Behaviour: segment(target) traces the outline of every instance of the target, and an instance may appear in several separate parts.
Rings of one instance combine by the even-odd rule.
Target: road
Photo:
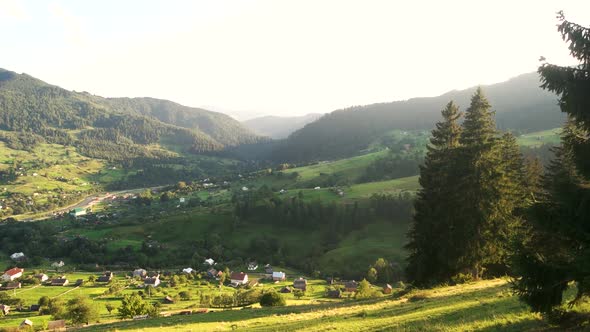
[[[166,186],[157,186],[155,187],[140,188],[134,189],[124,190],[113,192],[107,192],[89,196],[78,202],[65,207],[60,208],[52,211],[48,211],[34,217],[30,218],[25,218],[21,221],[28,222],[39,221],[48,219],[52,218],[55,214],[59,214],[66,213],[76,208],[82,208],[86,209],[92,206],[101,202],[108,197],[124,195],[125,194],[135,194],[140,193],[146,190],[150,190],[159,189]]]

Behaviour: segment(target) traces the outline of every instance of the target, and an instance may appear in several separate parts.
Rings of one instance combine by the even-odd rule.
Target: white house
[[[318,190],[322,188],[318,186],[317,186],[313,188],[315,189],[313,190]]]
[[[24,271],[25,270],[17,267],[16,267],[5,271],[5,272],[0,278],[4,281],[14,281],[14,280],[19,278],[22,277]]]
[[[244,285],[248,283],[248,276],[246,273],[242,272],[234,272],[233,274],[232,272],[230,279],[231,279],[231,283],[235,285]]]
[[[144,287],[150,286],[154,287],[158,287],[159,286],[161,282],[158,274],[158,276],[144,278]]]
[[[181,271],[188,274],[190,274],[195,270],[193,269],[189,267],[190,268],[186,268]]]
[[[146,276],[147,275],[147,271],[144,269],[137,269],[133,271],[133,277],[140,277],[142,278]]]
[[[243,188],[242,186],[242,191],[247,191],[250,189],[248,187],[244,186]]]
[[[254,271],[258,269],[258,264],[255,262],[250,262],[248,265],[248,270],[250,271]]]
[[[13,253],[10,257],[12,260],[17,261],[25,259],[25,254],[22,252],[16,252],[18,253]]]
[[[274,272],[272,273],[272,277],[273,281],[282,281],[286,279],[286,274],[284,272],[280,271],[276,272]]]
[[[44,282],[48,280],[49,278],[46,274],[42,273],[39,274],[37,274],[33,276],[41,282]]]
[[[186,198],[183,197],[179,198],[179,203],[185,203],[185,199]]]
[[[66,264],[62,261],[58,261],[60,262],[53,262],[51,265],[52,267],[57,268],[63,267]]]
[[[215,264],[215,261],[211,258],[209,258],[205,260],[204,263],[205,264],[207,264],[211,266]]]

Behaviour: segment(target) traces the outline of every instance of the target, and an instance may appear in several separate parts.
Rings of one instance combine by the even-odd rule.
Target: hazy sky
[[[541,54],[552,62],[564,64],[570,62],[566,47],[555,29],[555,12],[562,8],[569,19],[590,26],[590,0],[564,1],[523,0],[497,1],[394,1],[346,0],[190,1],[102,0],[66,1],[0,0],[0,67],[28,74],[71,90],[85,91],[104,96],[147,96],[169,99],[187,105],[223,111],[243,118],[261,114],[289,115],[331,111],[343,107],[441,94],[449,90],[502,81],[519,74],[536,70]]]

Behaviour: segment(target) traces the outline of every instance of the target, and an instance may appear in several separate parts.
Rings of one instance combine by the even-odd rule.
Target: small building
[[[218,272],[216,269],[212,268],[207,271],[207,276],[211,278],[215,278],[218,277],[219,270]]]
[[[246,273],[242,272],[234,272],[233,274],[232,272],[230,279],[232,284],[237,285],[244,285],[248,283],[248,276]]]
[[[342,296],[342,292],[339,290],[329,290],[327,293],[327,297],[332,298],[341,298]]]
[[[254,271],[258,269],[258,263],[256,262],[250,262],[248,265],[248,270],[250,271]]]
[[[242,191],[247,191],[250,189],[248,187],[244,186],[242,187]]]
[[[348,281],[344,283],[345,291],[350,292],[356,292],[358,287],[358,282],[357,282],[353,280],[352,281]]]
[[[286,274],[284,272],[280,271],[276,272],[273,272],[272,275],[272,280],[275,281],[284,281],[286,278]]]
[[[206,264],[210,266],[212,266],[216,263],[215,262],[212,258],[207,258],[209,259],[205,259],[204,264]]]
[[[32,312],[38,312],[40,309],[40,305],[36,304],[33,304],[35,305],[31,305],[29,308],[29,311]]]
[[[87,213],[86,209],[82,208],[76,208],[72,210],[71,210],[69,214],[74,217],[78,217],[86,215]]]
[[[189,267],[190,268],[186,268],[182,270],[183,273],[190,274],[195,270],[193,269]]]
[[[280,291],[280,293],[292,293],[292,288],[288,286],[283,287]]]
[[[63,276],[62,277],[54,279],[52,279],[50,285],[53,286],[66,286],[69,284],[69,280]]]
[[[14,281],[14,280],[19,278],[22,277],[23,273],[24,273],[24,269],[23,269],[16,267],[5,271],[5,273],[0,277],[2,281]]]
[[[19,289],[21,288],[21,284],[20,282],[12,281],[14,282],[9,282],[5,284],[0,287],[0,290],[10,290]]]
[[[34,278],[39,280],[41,282],[46,282],[49,278],[46,274],[42,273],[38,274],[37,274],[33,276]]]
[[[77,286],[82,286],[84,283],[85,282],[84,279],[77,279],[74,285]]]
[[[114,275],[112,272],[108,271],[103,274],[104,275],[99,276],[96,280],[96,282],[103,283],[107,283],[111,281],[114,276]]]
[[[2,304],[0,304],[0,312],[5,316],[9,314],[10,310],[10,306]]]
[[[383,289],[383,294],[391,294],[393,289],[391,285],[390,284],[386,284]]]
[[[272,279],[273,269],[273,268],[270,264],[266,264],[264,268],[265,270],[265,277],[268,279]]]
[[[22,252],[18,252],[10,255],[11,260],[16,261],[22,261],[26,260],[26,257],[24,253]]]
[[[186,199],[184,197],[180,197],[182,198],[179,198],[179,203],[185,203]]]
[[[295,280],[294,279],[293,286],[294,288],[299,289],[305,291],[307,287],[307,280],[301,277]]]
[[[144,269],[137,269],[132,272],[133,277],[138,277],[143,278],[147,275],[147,271]]]
[[[157,287],[159,286],[161,282],[159,278],[159,275],[152,277],[148,277],[144,279],[144,282],[143,287],[151,286],[153,287]]]
[[[33,327],[33,322],[31,320],[27,319],[25,319],[19,326],[20,329],[31,328]]]
[[[175,300],[170,296],[166,296],[163,300],[163,302],[167,304],[171,304],[175,303]]]
[[[53,332],[62,331],[66,331],[66,321],[64,320],[57,320],[53,321],[49,321],[47,324],[47,331],[55,331]]]
[[[66,264],[62,261],[58,261],[60,262],[53,262],[51,265],[52,267],[58,269],[56,268],[60,268],[64,266]]]

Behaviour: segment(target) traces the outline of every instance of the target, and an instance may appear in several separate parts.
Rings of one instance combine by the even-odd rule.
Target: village
[[[118,313],[122,297],[131,294],[138,294],[157,308],[157,314],[138,314],[126,319],[137,320],[149,319],[153,316],[163,316],[201,314],[219,310],[249,309],[261,306],[258,302],[259,295],[269,291],[279,293],[286,301],[286,305],[299,305],[335,301],[353,301],[358,295],[361,282],[351,280],[321,279],[302,276],[295,271],[282,268],[276,268],[268,264],[260,265],[256,262],[249,262],[247,266],[232,270],[222,264],[216,262],[211,258],[207,258],[199,268],[188,267],[176,270],[154,271],[138,268],[131,271],[115,271],[83,272],[69,270],[62,261],[51,263],[51,269],[43,270],[13,267],[5,271],[0,277],[0,328],[31,328],[37,330],[64,330],[69,324],[66,319],[55,319],[46,305],[57,299],[65,300],[80,296],[87,296],[99,307],[100,323],[122,319]],[[387,284],[382,287],[370,286],[373,297],[392,294],[393,287]],[[14,253],[11,258],[16,261],[24,257],[23,253]]]

